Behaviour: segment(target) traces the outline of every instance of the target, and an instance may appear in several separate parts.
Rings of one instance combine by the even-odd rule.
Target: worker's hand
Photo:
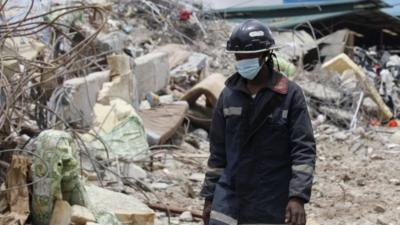
[[[209,223],[211,211],[212,203],[213,202],[209,200],[205,200],[203,211],[203,219],[204,225],[208,225]]]
[[[299,198],[291,198],[286,209],[285,223],[287,223],[291,225],[305,225],[306,223],[306,216],[304,206],[304,200],[303,200]]]

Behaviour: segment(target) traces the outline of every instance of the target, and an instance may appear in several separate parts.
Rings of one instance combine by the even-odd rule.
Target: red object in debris
[[[194,12],[185,9],[183,10],[181,10],[180,13],[180,20],[184,21],[189,20],[193,13]]]
[[[388,122],[388,127],[397,127],[398,126],[398,122],[396,120],[392,120]]]

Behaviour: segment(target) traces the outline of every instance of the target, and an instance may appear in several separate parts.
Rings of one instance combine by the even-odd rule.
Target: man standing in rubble
[[[235,54],[237,72],[228,79],[214,112],[210,135],[210,156],[205,180],[201,195],[206,198],[203,215],[205,224],[216,225],[257,224],[281,224],[302,225],[306,224],[304,205],[310,198],[316,151],[312,128],[304,96],[300,87],[273,69],[273,51],[276,47],[269,28],[257,20],[247,20],[235,28],[227,43],[227,51]]]

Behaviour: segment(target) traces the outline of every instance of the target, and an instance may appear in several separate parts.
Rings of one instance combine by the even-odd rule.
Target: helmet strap
[[[270,56],[272,64],[272,68],[274,68],[272,56],[273,57],[276,59],[277,68],[280,73],[281,71],[280,67],[276,54],[272,51],[271,50]]]

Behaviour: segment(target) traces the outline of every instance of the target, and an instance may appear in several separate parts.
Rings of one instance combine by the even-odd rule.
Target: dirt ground
[[[399,224],[400,218],[400,177],[399,172],[400,168],[399,159],[400,147],[389,143],[389,138],[395,130],[380,130],[359,128],[352,132],[339,129],[329,124],[321,124],[314,127],[317,144],[317,162],[311,202],[306,207],[309,218],[321,225],[380,225]],[[208,154],[208,141],[193,132],[185,138],[186,142],[181,145],[182,149],[156,154],[159,160],[160,169],[152,172],[152,187],[164,203],[168,203],[173,206],[194,210],[201,210],[203,202],[199,195]],[[196,219],[192,222],[187,222],[175,214],[171,219],[171,224],[201,224],[201,221]],[[157,212],[156,224],[168,224],[168,219],[164,212]],[[153,196],[153,201],[157,201]]]
[[[398,146],[390,146],[388,139],[390,133],[371,131],[366,132],[362,130],[358,133],[346,133],[346,140],[337,140],[325,131],[320,132],[323,129],[317,128],[318,158],[311,203],[308,207],[309,214],[313,216],[319,224],[342,225],[399,224],[400,218],[400,198],[399,193],[400,189],[399,172],[400,167],[399,162],[400,158],[399,154],[400,150]],[[357,148],[357,146],[361,144],[364,146]]]

